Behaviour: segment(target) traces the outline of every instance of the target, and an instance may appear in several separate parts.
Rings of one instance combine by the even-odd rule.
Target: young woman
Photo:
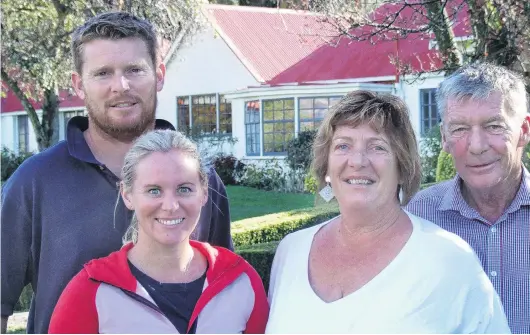
[[[125,204],[134,214],[131,225],[124,239],[126,243],[122,249],[103,258],[91,260],[71,281],[63,292],[53,313],[49,330],[51,333],[263,333],[268,317],[268,306],[262,282],[255,270],[239,256],[226,249],[190,240],[190,236],[198,222],[201,210],[207,199],[207,174],[201,163],[196,145],[179,132],[166,130],[158,130],[146,134],[139,138],[126,156],[122,173],[121,196]]]

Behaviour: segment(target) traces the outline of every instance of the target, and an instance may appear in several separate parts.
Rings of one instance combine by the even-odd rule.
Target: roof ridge
[[[307,16],[322,16],[322,14],[305,10],[301,10],[280,8],[275,8],[252,6],[226,5],[222,4],[204,4],[205,9],[212,10],[228,10],[232,11],[253,12],[275,14],[289,14]]]

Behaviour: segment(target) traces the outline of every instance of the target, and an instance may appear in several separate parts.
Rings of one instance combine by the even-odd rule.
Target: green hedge
[[[439,155],[438,158],[436,174],[436,182],[440,182],[446,180],[452,179],[456,175],[456,171],[453,160],[452,156],[448,153],[442,150]]]
[[[236,252],[251,264],[261,277],[266,291],[268,290],[271,268],[274,257],[275,252],[278,245],[280,241],[273,241],[275,242],[270,242],[252,245],[244,246],[237,248]]]
[[[267,215],[256,218],[252,218],[239,221],[232,225],[232,237],[235,246],[251,245],[276,241],[280,240],[289,233],[323,222],[339,214],[338,206],[334,204],[325,206],[300,209]]]

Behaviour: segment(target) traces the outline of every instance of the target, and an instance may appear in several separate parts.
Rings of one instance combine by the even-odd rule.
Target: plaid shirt
[[[477,254],[484,268],[500,297],[512,332],[517,333],[530,333],[530,173],[523,167],[523,176],[521,185],[512,203],[496,222],[491,223],[484,218],[464,200],[460,188],[461,178],[457,175],[454,179],[437,184],[420,192],[411,200],[406,209],[412,213],[435,223],[441,227],[460,236],[470,244]]]

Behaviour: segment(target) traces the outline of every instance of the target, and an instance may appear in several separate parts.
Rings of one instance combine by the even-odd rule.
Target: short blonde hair
[[[317,133],[313,146],[313,155],[312,170],[321,187],[325,185],[325,177],[327,173],[329,156],[332,138],[337,127],[344,125],[354,127],[364,124],[369,124],[375,131],[383,133],[389,137],[391,147],[396,159],[399,174],[403,182],[396,190],[396,196],[399,196],[400,186],[402,190],[402,197],[401,204],[406,205],[419,188],[421,177],[421,167],[416,138],[409,116],[409,112],[405,103],[399,98],[390,94],[379,94],[374,92],[361,90],[352,92],[344,97],[328,111]]]

